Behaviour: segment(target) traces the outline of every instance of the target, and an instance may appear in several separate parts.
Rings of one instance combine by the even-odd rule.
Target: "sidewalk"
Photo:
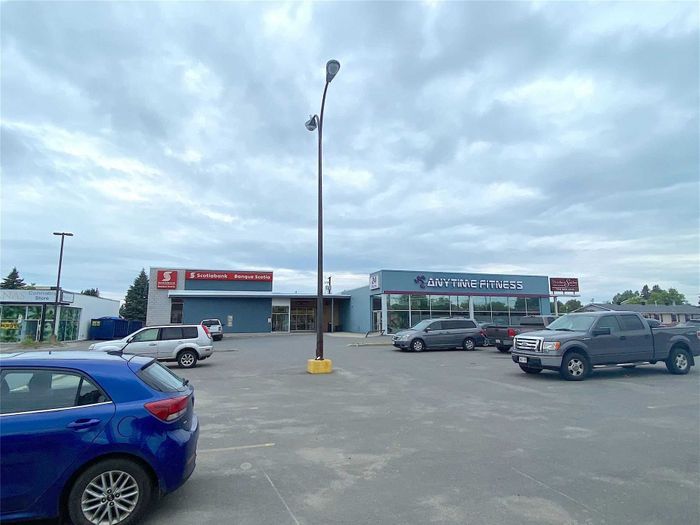
[[[76,350],[80,349],[87,350],[90,344],[91,344],[95,341],[84,340],[79,341],[63,342],[53,344],[47,343],[36,343],[36,345],[24,345],[21,343],[0,343],[0,354],[5,353],[23,352],[54,351]]]

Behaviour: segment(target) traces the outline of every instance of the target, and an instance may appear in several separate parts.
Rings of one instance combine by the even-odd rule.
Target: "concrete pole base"
[[[307,372],[311,374],[327,374],[332,373],[332,361],[329,359],[318,360],[314,359],[308,359],[307,362]]]

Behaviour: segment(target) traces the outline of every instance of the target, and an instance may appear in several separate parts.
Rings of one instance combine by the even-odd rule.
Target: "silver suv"
[[[441,318],[423,320],[410,329],[398,332],[392,337],[392,344],[403,351],[409,349],[415,352],[419,352],[423,350],[461,348],[468,351],[474,350],[476,346],[483,346],[485,342],[485,336],[481,327],[473,319],[461,318]]]
[[[124,353],[152,357],[162,361],[176,361],[181,368],[193,368],[199,360],[209,359],[213,352],[212,338],[207,328],[201,325],[177,325],[175,326],[151,326],[143,328],[122,339],[91,344],[88,350],[103,351],[120,351]]]

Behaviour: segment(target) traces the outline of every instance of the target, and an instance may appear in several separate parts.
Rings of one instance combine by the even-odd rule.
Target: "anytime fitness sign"
[[[244,281],[267,282],[272,282],[273,278],[273,272],[267,272],[237,271],[236,272],[224,271],[209,271],[187,270],[185,274],[186,280],[199,280],[222,281]]]
[[[524,288],[522,280],[497,280],[475,279],[439,278],[426,277],[425,275],[419,275],[413,280],[421,289],[434,288],[466,289],[489,290],[521,290]]]

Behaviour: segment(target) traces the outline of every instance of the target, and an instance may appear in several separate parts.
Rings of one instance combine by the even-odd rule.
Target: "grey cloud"
[[[77,231],[67,251],[66,285],[75,288],[94,286],[121,295],[142,266],[161,264],[177,266],[283,268],[304,277],[315,270],[315,137],[302,128],[307,114],[318,112],[325,60],[337,57],[344,65],[329,91],[325,137],[326,270],[360,276],[380,267],[454,269],[512,268],[523,273],[580,274],[586,294],[598,298],[651,281],[676,285],[693,300],[698,291],[698,132],[698,26],[683,21],[699,13],[695,4],[669,4],[660,16],[653,4],[625,4],[606,17],[606,5],[567,3],[377,3],[260,4],[52,3],[5,3],[2,22],[2,273],[16,265],[28,280],[49,284],[54,279],[56,247],[50,232],[58,227]],[[293,289],[313,289],[313,284],[285,276]]]

